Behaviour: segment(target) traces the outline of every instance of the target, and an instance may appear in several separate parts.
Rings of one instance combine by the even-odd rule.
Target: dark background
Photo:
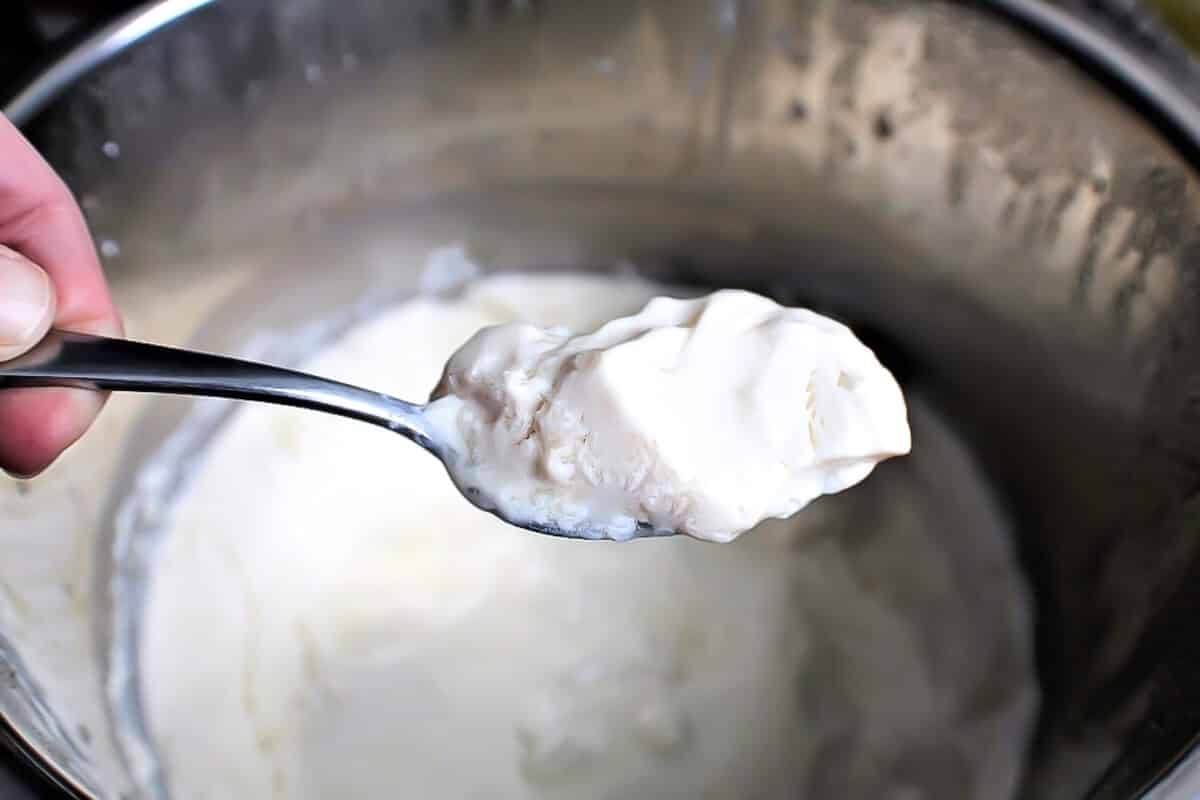
[[[55,49],[66,45],[86,28],[115,16],[137,5],[136,0],[0,0],[0,89],[9,88],[33,70],[39,62],[49,57]]]

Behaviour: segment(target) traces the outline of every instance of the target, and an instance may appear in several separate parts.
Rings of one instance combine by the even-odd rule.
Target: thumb
[[[0,245],[0,361],[15,358],[36,345],[48,331],[54,319],[56,307],[55,292],[48,274],[35,264],[9,248]]]

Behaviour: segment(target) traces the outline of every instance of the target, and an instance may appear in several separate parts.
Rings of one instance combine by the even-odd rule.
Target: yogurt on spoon
[[[643,535],[675,533],[726,543],[765,519],[790,517],[820,496],[840,492],[864,480],[880,461],[909,453],[911,438],[903,393],[893,376],[847,326],[808,310],[788,307],[747,291],[725,290],[695,299],[654,298],[637,314],[610,321],[587,335],[519,322],[483,328],[450,357],[425,413],[448,448],[446,465],[457,487],[478,506],[517,523],[594,538],[624,540]]]

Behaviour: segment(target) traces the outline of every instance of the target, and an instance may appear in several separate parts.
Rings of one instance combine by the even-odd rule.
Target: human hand
[[[15,127],[0,114],[0,360],[12,359],[33,347],[51,326],[73,331],[110,336],[121,335],[122,328],[82,213],[65,184]],[[25,389],[0,391],[0,468],[15,475],[31,476],[42,471],[85,432],[99,412],[106,398],[100,393],[71,389]]]

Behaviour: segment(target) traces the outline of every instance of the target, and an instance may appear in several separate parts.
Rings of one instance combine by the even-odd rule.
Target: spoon
[[[373,424],[404,436],[437,457],[446,466],[461,455],[440,438],[424,414],[425,407],[389,395],[296,371],[238,359],[133,341],[53,330],[32,350],[17,359],[0,364],[0,388],[61,387],[214,397],[276,404],[329,413]],[[513,520],[481,504],[479,487],[455,486],[474,505],[518,527],[557,537],[583,539],[604,538],[602,532],[585,528],[565,529],[541,519]],[[671,534],[641,522],[636,536],[658,536]]]

